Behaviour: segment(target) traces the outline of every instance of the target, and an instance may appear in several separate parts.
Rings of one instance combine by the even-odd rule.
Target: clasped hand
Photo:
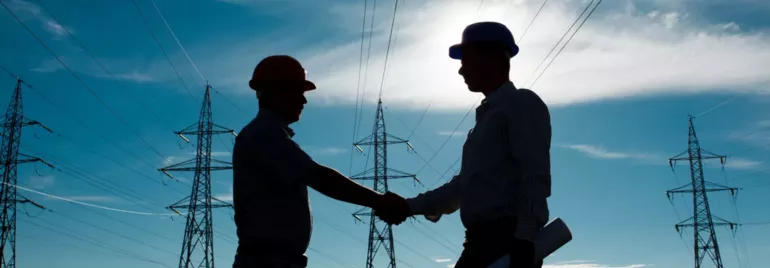
[[[411,210],[409,206],[404,198],[392,192],[386,192],[381,198],[380,206],[376,207],[374,211],[375,215],[385,222],[389,224],[393,224],[397,225],[405,221],[408,217],[412,216]]]

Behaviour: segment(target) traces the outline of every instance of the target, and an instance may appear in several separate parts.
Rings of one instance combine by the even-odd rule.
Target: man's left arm
[[[538,186],[533,188],[528,187],[527,192],[541,198],[550,197],[550,155],[551,133],[550,114],[546,105],[538,95],[528,89],[518,89],[514,98],[514,102],[509,111],[506,129],[509,147],[512,157],[516,160],[523,179],[531,186]]]

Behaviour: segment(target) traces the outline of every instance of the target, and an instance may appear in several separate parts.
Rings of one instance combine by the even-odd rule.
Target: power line
[[[63,108],[45,96],[45,95],[38,91],[33,87],[29,87],[32,91],[42,99],[58,110],[61,114],[66,115],[91,132],[97,134],[104,140],[110,143],[117,148],[118,148],[130,155],[139,161],[149,166],[155,166],[143,158],[138,156],[132,152],[128,150],[114,142],[110,140],[104,135],[93,128],[89,126],[79,119],[73,115],[69,113],[67,109]],[[60,133],[56,135],[65,138]],[[74,141],[73,144],[77,144]]]
[[[176,42],[180,49],[186,57],[194,69],[201,79],[204,84],[209,85],[208,81],[204,77],[179,40],[168,23],[163,14],[157,6],[154,0],[150,0],[151,3],[171,35]],[[214,89],[214,92],[218,94],[235,108],[244,113],[249,113],[238,106],[233,102],[219,92],[218,90]]]
[[[84,88],[89,92],[109,111],[131,132],[135,135],[149,148],[156,154],[162,158],[166,157],[156,149],[132,128],[129,125],[122,116],[121,116],[113,109],[95,92],[82,79],[38,36],[6,5],[4,1],[0,0],[0,3],[34,38],[74,77],[79,81]]]
[[[528,31],[535,21],[536,19],[539,15],[548,1],[549,0],[544,0],[542,4],[536,13],[533,18],[525,29],[521,37],[519,38],[518,42],[520,45],[526,35]]]
[[[205,84],[206,80],[193,61],[189,55],[186,51],[168,23],[160,10],[157,6],[154,0],[150,0],[151,3],[159,15],[161,19],[181,50],[184,54],[194,69],[200,77]]]
[[[429,159],[415,174],[419,174],[438,154],[444,147],[448,142],[454,135],[462,124],[473,110],[475,108],[476,104],[483,96],[484,95],[480,95],[474,102],[474,104],[466,113],[461,120],[448,137],[442,144]]]
[[[556,49],[561,42],[563,41],[566,36],[578,22],[583,15],[590,7],[590,6],[594,1],[595,0],[591,0],[591,1],[584,9],[567,30],[556,43],[551,49],[549,52],[533,71],[525,81],[523,84],[526,84],[535,74],[545,62],[549,57]]]
[[[108,70],[105,65],[94,56],[85,46],[85,45],[68,30],[67,27],[61,27],[70,38],[75,41],[75,42],[90,58],[96,62],[99,67],[103,70],[117,83],[120,81],[115,77],[113,73]],[[41,10],[47,14],[56,24],[62,25],[58,19],[50,12],[46,11],[44,4],[40,0],[36,0],[41,7]],[[141,103],[145,110],[149,111],[154,117],[159,119],[163,117],[161,117],[143,101],[141,101],[141,98],[137,98],[137,102]],[[166,121],[161,124],[173,132],[168,123],[168,121]]]
[[[590,12],[580,24],[556,54],[532,83],[529,87],[531,90],[540,78],[547,70],[564,49],[569,43],[580,29],[581,29],[585,22],[589,19],[596,9],[602,2],[604,0],[599,0]],[[586,9],[595,1],[593,0],[587,5]],[[564,34],[566,35],[569,30]],[[582,12],[581,15],[582,17]]]
[[[356,134],[353,136],[357,137],[353,140],[357,140],[358,135],[360,132],[363,110],[363,104],[365,100],[366,93],[366,89],[368,74],[369,62],[371,54],[373,31],[374,33],[373,27],[376,9],[376,1],[373,1],[372,9],[372,13],[369,32],[369,37],[368,48],[365,67],[364,72],[364,77],[362,85],[363,87],[359,108],[358,121],[357,125],[358,127]]]
[[[157,36],[150,26],[139,6],[136,0],[132,0],[133,3],[138,13],[146,28],[153,38],[153,39],[164,56],[167,62],[168,62],[186,91],[193,101],[197,103],[197,100],[190,90],[187,84],[182,77],[175,65],[174,65],[165,49],[164,49]]]
[[[102,216],[103,217],[120,223],[156,237],[158,237],[171,242],[176,243],[176,240],[171,238],[152,231],[146,229],[138,226],[134,224],[130,223],[124,221],[108,215],[103,213],[98,210],[82,207],[83,209]]]
[[[76,122],[91,132],[96,133],[99,137],[143,163],[154,168],[154,165],[148,162],[143,158],[138,156],[132,152],[107,138],[105,135],[95,130],[73,115],[68,113],[68,110],[63,108],[52,101],[33,87],[29,86],[32,91],[59,111],[60,113],[68,116]],[[79,146],[89,152],[118,165],[137,174],[141,177],[162,185],[166,185],[162,182],[152,178],[138,171],[136,168],[128,167],[124,164],[102,153],[81,144],[70,138],[59,133],[54,136],[56,136],[63,139],[71,144]],[[178,190],[171,188],[179,193],[181,193]]]
[[[480,10],[484,2],[484,0],[482,0],[479,2],[479,6],[478,4],[476,12],[478,13]]]
[[[5,72],[11,76],[11,78],[16,79],[19,77],[17,76],[5,67],[4,66],[0,64],[0,69],[1,69]]]
[[[336,264],[341,267],[346,267],[346,265],[341,262],[343,261],[341,261],[335,257],[319,251],[315,249],[312,247],[308,246],[308,249],[325,258],[329,260],[330,260]]]
[[[79,241],[86,242],[98,248],[105,249],[134,259],[157,264],[165,267],[172,268],[172,267],[161,262],[142,257],[142,255],[131,252],[127,250],[110,245],[102,243],[97,240],[86,235],[79,234],[75,235],[72,233],[76,233],[60,225],[50,223],[42,219],[37,220],[42,221],[52,226],[55,226],[56,229],[46,226],[41,225],[37,223],[23,219],[19,219],[27,224],[36,226],[50,231],[57,234],[61,234],[67,236],[71,238]]]
[[[448,250],[449,252],[459,255],[461,254],[455,250],[449,247],[445,244],[441,242],[440,242],[431,236],[424,232],[420,229],[415,226],[417,225],[412,224],[410,227],[423,235],[433,241],[440,245],[444,248]]]
[[[136,194],[129,193],[125,192],[123,188],[113,183],[108,180],[101,178],[103,180],[97,180],[90,178],[73,167],[69,167],[65,164],[59,161],[51,160],[55,165],[57,170],[61,172],[69,175],[73,178],[77,179],[102,190],[126,197],[130,197],[140,201],[145,200],[151,201],[149,200],[151,199],[139,197],[137,193],[127,188],[124,189],[136,193]],[[136,201],[127,199],[127,201],[144,208],[152,210],[153,209],[147,206]],[[53,159],[49,156],[43,156],[47,159]],[[67,172],[67,169],[72,170]],[[104,184],[109,183],[110,185]],[[79,173],[81,174],[74,174]]]
[[[149,247],[168,254],[175,256],[176,254],[165,249],[157,247],[137,239],[116,232],[94,224],[89,223],[63,213],[59,213],[52,210],[48,210],[53,213],[67,218],[89,226],[103,231],[111,234],[131,241],[141,245]]]
[[[398,4],[399,2],[400,1],[396,0],[395,1],[392,20],[390,30],[384,63],[380,86],[378,99],[381,99],[386,75],[388,61],[392,42],[394,26],[395,26],[396,16],[398,8]]]
[[[359,97],[361,86],[361,74],[363,67],[363,50],[365,38],[366,19],[368,0],[364,0],[364,9],[362,22],[361,39],[360,51],[359,60],[359,67],[357,79],[356,94],[354,115],[353,124],[353,137],[351,143],[356,143],[358,124]],[[355,148],[351,147],[348,176],[352,175],[353,155]]]
[[[418,122],[416,123],[414,128],[411,128],[410,134],[407,136],[407,140],[410,140],[411,138],[415,133],[417,129],[422,122],[429,109],[432,105],[435,98],[435,95],[429,102],[426,108],[423,112],[418,120]],[[405,124],[404,124],[405,126],[407,125]]]
[[[40,191],[33,190],[28,188],[8,183],[0,182],[6,185],[14,187],[21,190],[34,193],[48,197],[72,203],[90,207],[95,208],[117,212],[139,215],[150,216],[174,216],[179,215],[176,213],[171,213],[165,214],[145,212],[134,211],[114,208],[104,206],[96,205],[84,202],[74,200],[50,194]]]

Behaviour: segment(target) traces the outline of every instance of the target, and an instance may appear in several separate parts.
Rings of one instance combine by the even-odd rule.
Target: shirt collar
[[[488,106],[493,106],[502,100],[505,99],[504,95],[507,95],[506,92],[511,90],[515,90],[517,89],[511,81],[508,81],[504,83],[496,90],[487,95],[481,102],[477,110],[483,106],[485,108]]]
[[[295,133],[281,117],[278,113],[268,109],[260,109],[257,114],[257,118],[269,124],[280,128],[286,132],[289,137],[294,137]]]

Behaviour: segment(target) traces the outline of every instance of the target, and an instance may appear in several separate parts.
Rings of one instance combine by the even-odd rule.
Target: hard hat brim
[[[311,91],[316,89],[316,85],[312,82],[308,80],[305,80],[304,83],[304,90],[307,91]]]
[[[457,44],[450,46],[449,51],[449,56],[451,59],[460,60],[462,59],[462,48],[464,45],[468,45],[470,43],[464,43],[466,44],[459,43],[461,44]],[[515,44],[512,44],[508,46],[508,47],[510,55],[511,58],[517,55],[519,51],[519,47]]]
[[[304,91],[311,91],[317,89],[316,85],[312,82],[308,80],[300,81],[303,92]],[[263,82],[251,80],[250,79],[249,86],[252,90],[259,91],[260,85],[264,86],[264,82]]]

